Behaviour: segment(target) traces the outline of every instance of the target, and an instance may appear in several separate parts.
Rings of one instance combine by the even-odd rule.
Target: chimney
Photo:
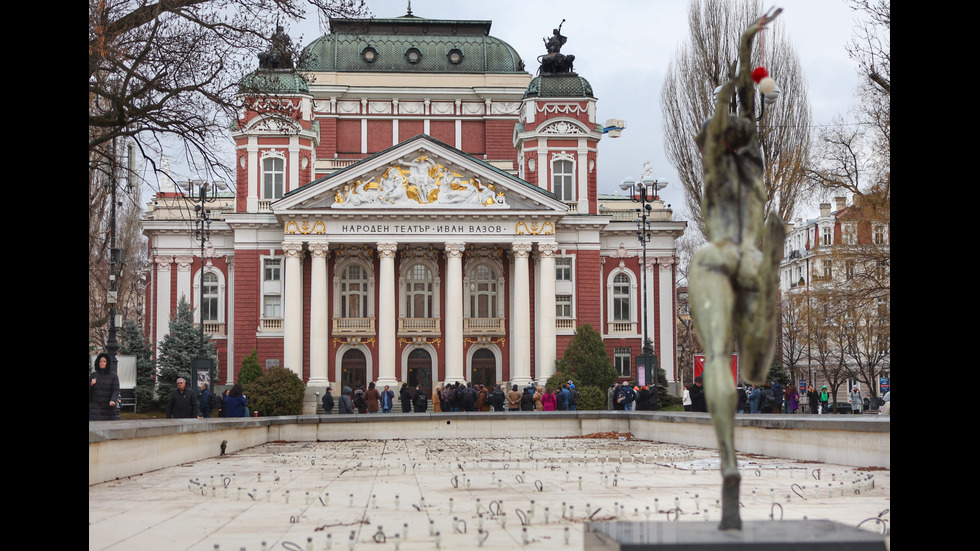
[[[840,211],[847,207],[846,206],[846,197],[837,197],[835,198],[836,204],[836,211]]]
[[[830,203],[822,203],[819,205],[820,211],[820,217],[827,217],[829,216],[831,211],[830,212],[831,207]]]

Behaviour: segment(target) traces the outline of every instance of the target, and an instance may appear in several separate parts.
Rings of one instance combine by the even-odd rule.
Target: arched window
[[[284,192],[284,181],[285,177],[284,164],[284,158],[274,157],[263,158],[263,198],[268,199],[277,199],[282,197]]]
[[[613,317],[613,321],[620,322],[625,322],[632,321],[632,308],[631,283],[630,279],[626,274],[620,273],[614,277],[612,295]]]
[[[566,201],[570,201],[574,200],[574,185],[573,162],[569,160],[555,160],[552,166],[552,189],[559,200]]]
[[[407,271],[406,278],[406,292],[407,296],[406,307],[406,317],[413,318],[428,318],[433,317],[433,288],[434,278],[432,272],[426,265],[420,263],[412,265]]]
[[[494,269],[485,264],[479,264],[472,271],[469,278],[470,290],[470,316],[474,318],[497,318],[497,275]]]
[[[340,283],[341,305],[341,317],[348,318],[362,318],[367,317],[368,289],[368,276],[359,264],[351,264],[343,270]]]

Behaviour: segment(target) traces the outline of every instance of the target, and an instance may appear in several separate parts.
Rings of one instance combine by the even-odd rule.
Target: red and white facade
[[[531,74],[417,74],[337,71],[307,75],[310,90],[256,100],[240,116],[236,131],[237,190],[212,206],[211,234],[203,259],[180,195],[163,189],[147,213],[145,227],[153,269],[147,288],[147,333],[158,343],[167,331],[170,315],[182,296],[190,302],[219,347],[219,383],[234,383],[243,358],[256,349],[261,366],[279,364],[297,372],[310,388],[376,383],[398,386],[405,382],[433,387],[443,381],[528,383],[547,379],[578,326],[588,323],[602,334],[609,354],[626,380],[638,378],[633,363],[642,346],[643,297],[647,297],[649,335],[668,379],[677,381],[675,323],[675,241],[686,227],[660,205],[643,267],[630,198],[597,195],[597,145],[603,135],[594,97],[525,97]],[[204,308],[200,306],[202,268],[205,282]],[[641,270],[648,270],[645,294]]]

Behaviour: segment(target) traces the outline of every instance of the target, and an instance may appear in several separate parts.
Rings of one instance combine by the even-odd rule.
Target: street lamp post
[[[650,239],[650,229],[651,223],[649,216],[652,210],[652,202],[659,199],[658,192],[669,184],[665,180],[657,179],[644,175],[638,183],[631,177],[624,178],[620,185],[622,190],[629,191],[631,200],[640,204],[642,208],[636,209],[638,216],[636,220],[637,228],[637,237],[642,249],[642,263],[641,267],[642,277],[643,344],[642,348],[645,361],[645,368],[654,381],[654,391],[656,392],[655,382],[656,372],[651,370],[652,346],[648,345],[648,299],[647,276],[647,244]]]
[[[204,256],[205,243],[210,239],[210,209],[205,208],[206,204],[215,202],[219,198],[218,191],[224,190],[228,187],[221,181],[211,183],[200,180],[194,180],[177,185],[188,192],[183,197],[193,203],[196,214],[195,223],[195,237],[200,243],[200,256],[201,260],[200,275],[200,298],[198,306],[200,338],[198,356],[191,361],[191,376],[195,391],[201,387],[198,381],[199,373],[203,371],[209,374],[208,381],[210,387],[211,360],[206,355],[204,345],[204,293],[205,289],[204,280],[205,271]]]

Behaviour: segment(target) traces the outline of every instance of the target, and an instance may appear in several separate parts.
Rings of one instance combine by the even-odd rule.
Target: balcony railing
[[[637,334],[637,322],[620,322],[610,322],[608,325],[608,333],[622,333]]]
[[[260,320],[260,324],[259,329],[261,332],[280,333],[283,331],[283,318],[265,318]]]
[[[465,335],[470,336],[493,335],[503,336],[505,333],[505,320],[502,318],[464,318],[463,322],[464,324],[463,330]]]
[[[556,330],[560,332],[566,332],[570,331],[574,332],[576,328],[576,318],[556,318]]]
[[[398,323],[398,333],[402,336],[422,336],[439,335],[441,331],[440,318],[399,318]]]
[[[332,334],[336,336],[368,336],[376,334],[375,322],[375,318],[333,318],[333,327]]]
[[[204,321],[204,332],[213,336],[225,336],[225,322],[208,321]],[[199,329],[200,325],[195,322],[194,327]]]

